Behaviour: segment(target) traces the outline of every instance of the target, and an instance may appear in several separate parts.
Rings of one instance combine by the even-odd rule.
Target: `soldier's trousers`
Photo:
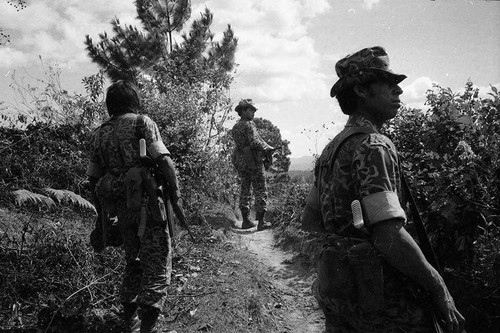
[[[118,213],[119,224],[123,234],[126,265],[121,290],[121,303],[128,303],[135,302],[140,306],[150,306],[162,310],[163,305],[167,294],[167,287],[170,283],[172,266],[172,250],[171,239],[165,223],[159,222],[153,222],[149,215],[143,239],[141,241],[137,235],[140,218],[140,214],[128,211],[124,206]]]
[[[246,213],[250,212],[250,208],[252,196],[252,189],[255,199],[255,211],[263,213],[267,211],[267,202],[268,196],[264,174],[264,172],[260,170],[253,171],[255,172],[244,171],[239,173],[241,183],[239,203],[239,207],[242,213]]]

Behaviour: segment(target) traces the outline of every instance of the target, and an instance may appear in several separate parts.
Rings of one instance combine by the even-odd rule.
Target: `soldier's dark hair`
[[[114,83],[107,89],[106,100],[106,105],[109,115],[117,115],[131,112],[136,113],[139,111],[141,103],[140,98],[139,91],[137,87],[132,82],[128,81],[123,81],[121,80]]]
[[[336,94],[336,97],[340,107],[343,113],[347,115],[351,115],[356,109],[358,98],[353,88],[354,87],[349,87]]]

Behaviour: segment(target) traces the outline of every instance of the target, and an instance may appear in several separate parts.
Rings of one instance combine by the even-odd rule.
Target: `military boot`
[[[140,333],[154,333],[158,332],[157,327],[156,327],[158,316],[159,318],[160,311],[159,309],[148,306],[146,306],[141,308],[141,320]]]
[[[265,220],[265,212],[257,212],[256,214],[256,218],[258,221],[258,223],[257,230],[260,231],[271,228],[271,223],[266,221]]]
[[[140,321],[138,317],[137,310],[138,307],[136,303],[124,303],[123,306],[123,318],[124,332],[127,333],[139,333],[140,331]]]
[[[248,212],[242,212],[242,214],[243,220],[241,229],[249,229],[255,227],[255,225],[252,221],[251,222],[249,217],[250,213]]]

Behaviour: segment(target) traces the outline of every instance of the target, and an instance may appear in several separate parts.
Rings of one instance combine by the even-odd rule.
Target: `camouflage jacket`
[[[401,194],[401,185],[397,151],[390,139],[379,133],[377,128],[370,121],[358,116],[351,116],[346,124],[346,128],[353,126],[371,127],[375,133],[371,134],[359,133],[347,139],[339,149],[337,157],[332,165],[327,165],[325,171],[321,173],[321,179],[315,179],[320,188],[320,202],[322,215],[326,230],[330,233],[334,233],[343,236],[353,236],[367,238],[369,234],[363,234],[353,227],[351,207],[351,202],[356,199],[360,201],[362,206],[365,225],[369,225],[392,218],[399,218],[406,221],[406,216],[400,202]],[[325,165],[324,160],[333,146],[338,144],[337,135],[325,148],[317,163]]]
[[[232,163],[239,172],[248,171],[259,170],[263,168],[262,156],[262,152],[272,148],[272,147],[263,140],[257,130],[255,123],[251,120],[240,119],[232,128],[232,136],[236,146],[232,155]]]
[[[87,175],[93,177],[99,178],[108,172],[117,174],[124,173],[131,168],[140,165],[139,148],[139,138],[143,137],[146,141],[147,150],[150,155],[154,159],[161,155],[170,154],[163,142],[159,130],[155,122],[146,116],[142,116],[143,121],[137,126],[138,114],[128,113],[112,117],[94,131],[90,144],[90,162],[87,169]]]

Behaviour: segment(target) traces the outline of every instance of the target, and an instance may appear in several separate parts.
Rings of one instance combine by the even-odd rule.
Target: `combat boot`
[[[249,229],[255,227],[255,225],[251,220],[250,222],[249,215],[250,215],[249,212],[248,212],[243,213],[242,211],[242,214],[243,220],[241,229]]]
[[[140,321],[137,313],[137,309],[138,307],[136,303],[123,303],[123,322],[124,328],[123,332],[126,333],[139,333],[140,331]]]
[[[157,327],[156,327],[158,316],[159,318],[160,311],[159,309],[148,306],[146,306],[141,308],[141,320],[140,333],[154,333],[158,332]]]
[[[258,223],[257,230],[260,231],[271,228],[271,223],[266,221],[265,220],[265,212],[257,212],[256,214],[256,218],[258,221]]]

